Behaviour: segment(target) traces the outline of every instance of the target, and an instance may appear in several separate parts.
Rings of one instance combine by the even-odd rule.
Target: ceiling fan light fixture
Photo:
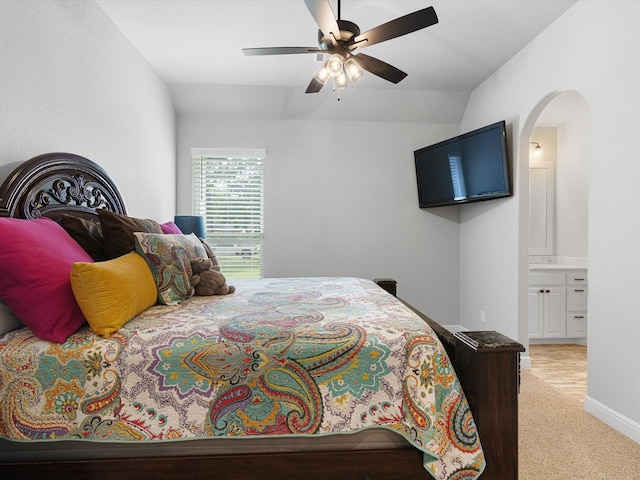
[[[327,80],[330,76],[329,71],[326,65],[327,64],[323,64],[316,72],[314,75],[314,78],[323,85],[325,85]]]
[[[334,87],[337,89],[342,89],[348,86],[349,84],[349,79],[347,75],[343,72],[337,76],[334,77]]]
[[[326,67],[330,75],[335,78],[342,74],[343,70],[344,60],[342,56],[338,54],[333,54],[330,58],[326,64]]]
[[[354,82],[361,78],[363,74],[363,70],[357,61],[352,57],[347,59],[344,65],[344,69],[350,81]]]

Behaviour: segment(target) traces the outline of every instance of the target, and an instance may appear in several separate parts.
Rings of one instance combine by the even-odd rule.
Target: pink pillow
[[[160,225],[162,230],[164,234],[176,234],[180,235],[184,233],[180,230],[180,229],[173,221],[169,221]]]
[[[27,220],[8,218],[0,218],[0,298],[23,323],[40,339],[62,343],[80,327],[85,323],[85,319],[74,297],[70,282],[70,275],[74,262],[93,262],[93,260],[65,230],[53,220],[46,218]]]

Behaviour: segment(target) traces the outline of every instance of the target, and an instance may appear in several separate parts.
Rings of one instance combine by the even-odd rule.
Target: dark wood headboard
[[[9,175],[0,188],[0,216],[30,219],[44,216],[55,219],[64,214],[71,214],[87,218],[95,218],[97,209],[104,208],[117,213],[126,214],[125,203],[113,179],[99,166],[90,160],[74,154],[64,153],[49,153],[36,157],[21,164]]]

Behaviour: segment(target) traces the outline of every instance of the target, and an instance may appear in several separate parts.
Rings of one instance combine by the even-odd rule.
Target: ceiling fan
[[[248,56],[261,55],[306,54],[328,54],[329,58],[316,72],[305,93],[316,93],[322,89],[329,77],[333,77],[335,88],[342,88],[361,77],[364,70],[393,83],[398,83],[408,74],[376,58],[361,53],[355,54],[355,50],[411,33],[438,23],[438,18],[432,6],[395,19],[362,33],[356,23],[340,19],[340,0],[338,0],[338,17],[336,18],[328,0],[303,0],[319,27],[318,36],[319,47],[276,47],[244,48],[243,53]]]

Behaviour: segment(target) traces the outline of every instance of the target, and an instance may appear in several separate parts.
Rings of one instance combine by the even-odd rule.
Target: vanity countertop
[[[529,264],[529,271],[537,271],[560,270],[569,270],[573,271],[580,270],[587,270],[588,267],[565,264],[549,264],[542,263],[538,264]]]
[[[587,265],[588,263],[587,258],[563,256],[530,256],[529,271],[553,271],[558,270],[581,271],[587,270]]]

